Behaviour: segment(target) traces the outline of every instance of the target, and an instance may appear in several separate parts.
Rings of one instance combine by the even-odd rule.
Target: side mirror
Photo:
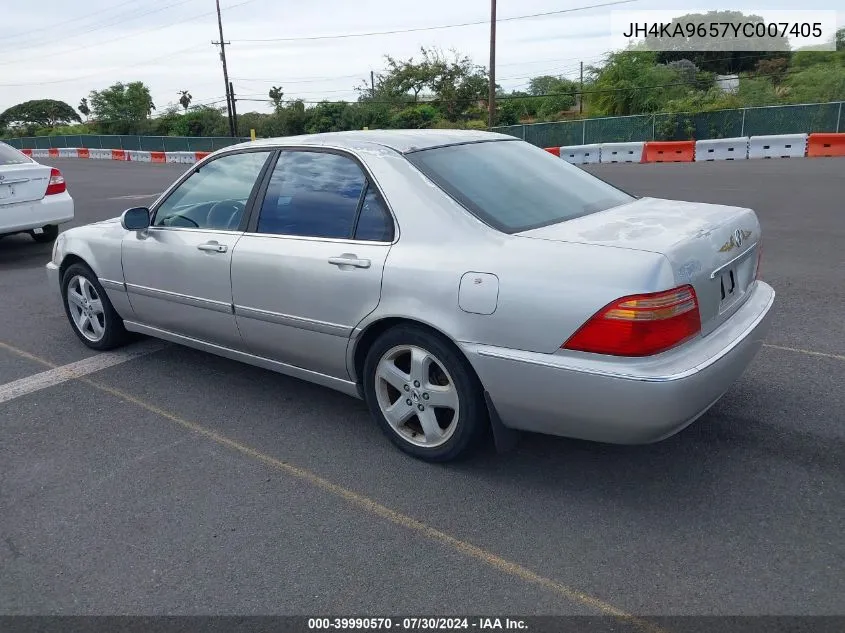
[[[125,230],[134,231],[139,231],[147,229],[150,225],[150,212],[148,208],[144,207],[136,207],[125,210],[121,216],[121,225]]]

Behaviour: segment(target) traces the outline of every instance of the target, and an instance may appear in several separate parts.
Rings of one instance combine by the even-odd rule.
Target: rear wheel
[[[405,452],[426,461],[441,462],[453,460],[463,456],[476,445],[487,422],[487,413],[480,384],[467,362],[447,341],[423,329],[413,326],[399,326],[388,331],[378,338],[369,351],[365,361],[363,383],[366,401],[371,412],[390,439]]]
[[[43,232],[39,233],[31,232],[30,235],[37,243],[49,243],[55,241],[59,233],[59,227],[56,225],[47,225],[42,228]]]
[[[70,266],[62,277],[61,291],[66,314],[74,331],[83,343],[90,348],[103,351],[123,345],[129,340],[129,334],[124,328],[122,320],[114,309],[108,297],[94,274],[87,266],[78,263]]]

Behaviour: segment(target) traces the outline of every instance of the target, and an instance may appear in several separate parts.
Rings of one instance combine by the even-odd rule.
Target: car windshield
[[[482,221],[504,233],[515,233],[572,219],[631,202],[635,198],[536,146],[520,141],[494,141],[447,146],[407,153],[406,158],[436,184]]]
[[[31,162],[26,156],[10,146],[0,142],[0,166],[8,165],[23,164]]]

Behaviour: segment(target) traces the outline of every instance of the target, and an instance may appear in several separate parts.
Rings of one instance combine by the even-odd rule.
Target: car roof
[[[488,141],[519,140],[513,136],[476,130],[455,130],[424,129],[420,130],[365,130],[323,133],[255,140],[226,148],[266,146],[327,146],[353,150],[371,148],[375,145],[389,148],[404,154],[425,149],[453,145]]]

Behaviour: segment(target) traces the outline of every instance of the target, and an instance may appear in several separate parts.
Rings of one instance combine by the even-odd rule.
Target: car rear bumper
[[[677,348],[650,358],[605,358],[598,355],[568,352],[545,354],[470,344],[460,345],[476,370],[503,424],[509,428],[611,443],[636,444],[655,442],[670,436],[686,427],[715,404],[744,372],[761,347],[768,328],[775,292],[768,284],[757,281],[747,300],[739,310],[714,331]]]
[[[49,225],[58,225],[74,220],[74,202],[72,198],[67,192],[63,193],[47,196],[38,201],[4,205],[0,205],[0,234],[7,234],[27,231]]]

